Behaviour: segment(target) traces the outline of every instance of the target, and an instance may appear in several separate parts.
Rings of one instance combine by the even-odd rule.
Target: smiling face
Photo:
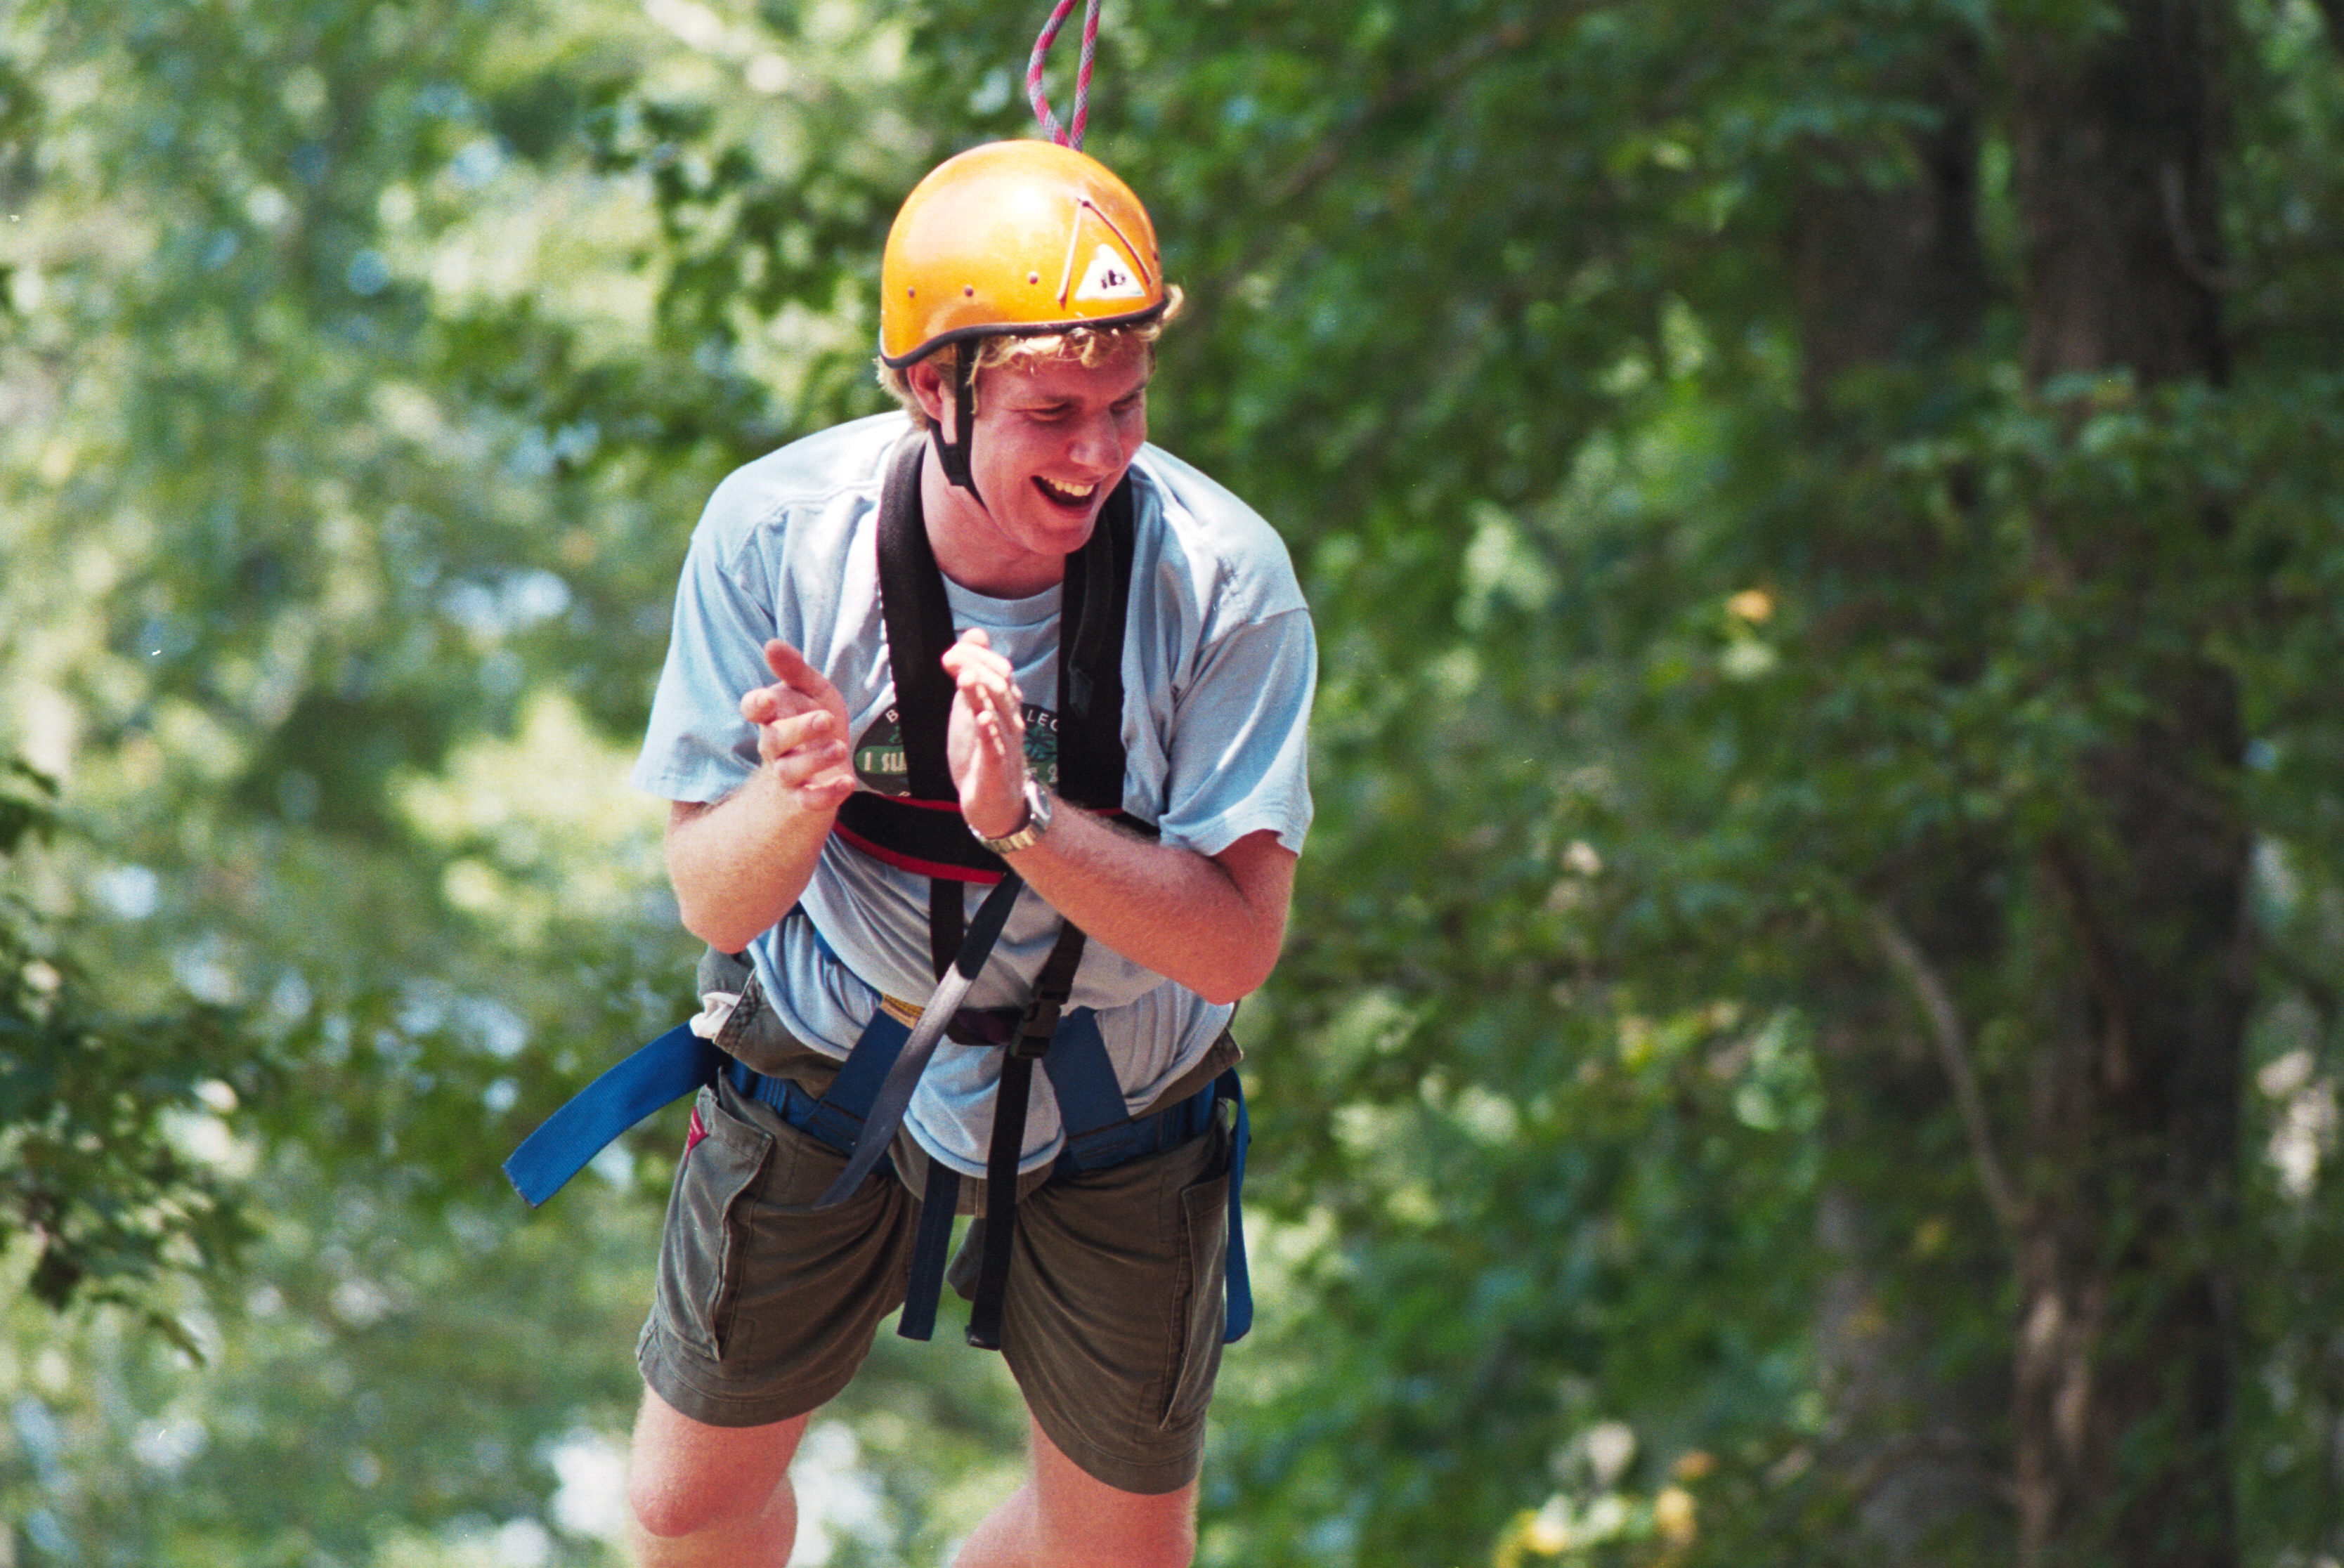
[[[1147,343],[1127,340],[1087,367],[1070,357],[1024,356],[978,372],[971,473],[983,504],[945,479],[932,447],[924,467],[922,499],[940,568],[963,586],[999,597],[1023,597],[1061,580],[1066,557],[1087,541],[1103,503],[1147,438],[1146,394],[1153,359]],[[929,361],[912,367],[906,379],[930,418],[946,421],[951,399],[949,377]]]

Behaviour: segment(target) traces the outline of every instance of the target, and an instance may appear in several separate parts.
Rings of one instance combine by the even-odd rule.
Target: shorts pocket
[[[1168,1400],[1158,1426],[1171,1428],[1203,1420],[1221,1361],[1226,1314],[1227,1210],[1230,1181],[1224,1160],[1215,1161],[1220,1173],[1185,1188],[1179,1192],[1181,1242],[1180,1335]]]
[[[753,1225],[753,1193],[771,1161],[774,1142],[770,1134],[725,1110],[712,1089],[702,1087],[695,1102],[695,1117],[704,1133],[686,1153],[674,1187],[675,1222],[669,1226],[662,1262],[661,1298],[675,1332],[704,1354],[720,1360],[741,1347],[734,1342],[733,1321]]]

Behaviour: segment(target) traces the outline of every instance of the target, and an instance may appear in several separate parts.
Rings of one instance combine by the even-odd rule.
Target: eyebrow
[[[1078,406],[1083,399],[1073,396],[1052,396],[1035,394],[1024,398],[1014,397],[1008,400],[1008,407],[1023,412],[1049,412]],[[1110,400],[1112,406],[1123,405],[1145,395],[1149,384],[1146,379]]]

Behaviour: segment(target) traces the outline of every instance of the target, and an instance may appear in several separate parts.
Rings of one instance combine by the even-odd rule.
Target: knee
[[[770,1526],[786,1530],[793,1526],[794,1503],[786,1474],[806,1417],[750,1429],[714,1427],[686,1418],[648,1391],[635,1429],[628,1469],[627,1501],[634,1522],[646,1537],[669,1540]]]
[[[671,1539],[694,1535],[722,1522],[721,1501],[697,1493],[690,1486],[675,1484],[671,1478],[638,1473],[629,1476],[628,1501],[634,1521],[643,1533],[655,1538]]]
[[[766,1513],[773,1502],[773,1487],[757,1488],[731,1484],[710,1484],[705,1478],[646,1466],[636,1469],[628,1479],[628,1502],[634,1520],[644,1534],[660,1539],[685,1538],[733,1529],[749,1523]]]

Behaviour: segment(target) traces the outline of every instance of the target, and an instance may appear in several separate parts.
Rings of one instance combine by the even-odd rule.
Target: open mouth
[[[1097,493],[1098,487],[1096,482],[1079,487],[1064,485],[1036,475],[1034,483],[1046,498],[1059,507],[1070,509],[1086,508]]]

